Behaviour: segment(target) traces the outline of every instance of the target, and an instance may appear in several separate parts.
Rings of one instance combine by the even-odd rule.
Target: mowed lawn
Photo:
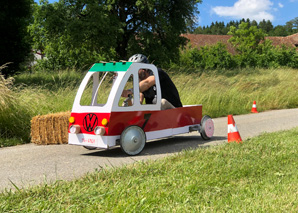
[[[0,194],[0,209],[4,212],[40,212],[155,212],[298,212],[298,128],[288,131],[266,134],[246,140],[241,144],[233,143],[194,150],[187,150],[173,156],[156,161],[140,162],[120,168],[102,169],[77,180],[71,181],[58,181],[52,185],[44,185],[26,189],[20,189],[16,188],[15,192],[7,191]]]

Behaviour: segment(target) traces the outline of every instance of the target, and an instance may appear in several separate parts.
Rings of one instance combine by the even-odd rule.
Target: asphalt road
[[[0,148],[0,191],[7,189],[14,189],[14,184],[19,188],[24,188],[42,183],[51,183],[57,180],[69,180],[77,178],[95,170],[107,167],[113,167],[133,163],[137,161],[152,159],[153,160],[180,152],[184,149],[197,148],[204,146],[217,145],[227,141],[227,117],[214,119],[215,127],[214,139],[205,142],[198,133],[185,134],[169,138],[147,143],[143,152],[137,156],[131,157],[124,155],[119,147],[108,151],[96,150],[90,151],[80,146],[64,145],[41,145],[29,144],[12,147]],[[233,116],[242,139],[256,136],[264,132],[272,132],[282,130],[290,129],[298,126],[298,109],[291,109],[287,110],[280,110],[264,112],[256,114],[252,114]]]

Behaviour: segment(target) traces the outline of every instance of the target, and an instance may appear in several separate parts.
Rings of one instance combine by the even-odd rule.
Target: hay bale
[[[59,112],[61,113],[57,113],[33,117],[31,121],[31,142],[37,144],[43,145],[54,144],[67,144],[68,142],[68,127],[69,123],[68,119],[69,119],[71,113],[69,112]]]

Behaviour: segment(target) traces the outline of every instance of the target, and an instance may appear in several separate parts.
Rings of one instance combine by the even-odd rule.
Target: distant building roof
[[[295,47],[298,47],[298,33],[291,35],[284,38],[286,40],[293,44]]]
[[[192,47],[196,47],[199,48],[203,46],[210,45],[214,45],[219,42],[220,42],[226,45],[229,52],[235,54],[235,50],[232,45],[227,41],[232,37],[229,35],[217,35],[199,34],[184,34],[183,36],[187,38],[192,46]]]

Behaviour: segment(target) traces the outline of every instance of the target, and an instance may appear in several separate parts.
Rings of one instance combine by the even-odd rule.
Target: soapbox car
[[[161,92],[157,68],[153,64],[149,64],[130,62],[114,62],[110,63],[97,63],[92,66],[84,78],[79,88],[75,98],[69,122],[69,138],[68,143],[74,145],[81,145],[88,149],[109,149],[120,145],[121,149],[128,155],[138,155],[144,148],[146,141],[173,136],[194,131],[198,131],[205,140],[209,139],[213,136],[214,130],[213,120],[208,116],[202,117],[202,105],[189,105],[173,109],[161,110]],[[138,69],[149,69],[153,72],[156,82],[156,104],[140,104],[140,99]],[[133,95],[128,100],[121,96],[123,91],[128,89],[132,90]]]

